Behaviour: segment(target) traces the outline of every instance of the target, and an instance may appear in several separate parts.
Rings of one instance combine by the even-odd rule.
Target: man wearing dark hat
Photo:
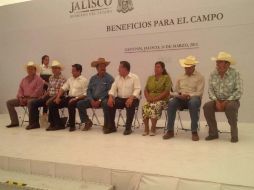
[[[79,112],[81,122],[83,126],[83,131],[87,131],[91,128],[93,124],[91,120],[89,118],[87,114],[87,108],[98,108],[102,107],[104,115],[104,130],[108,123],[108,113],[107,109],[108,93],[114,80],[114,79],[111,75],[106,72],[106,68],[109,64],[110,62],[105,60],[104,58],[99,58],[98,60],[91,62],[91,66],[96,68],[97,72],[98,73],[93,76],[92,76],[88,85],[87,94],[87,95],[86,99],[82,100],[77,103],[77,107]]]

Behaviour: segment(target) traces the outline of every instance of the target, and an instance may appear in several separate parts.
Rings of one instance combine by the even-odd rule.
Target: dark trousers
[[[66,107],[68,108],[69,118],[69,126],[71,127],[75,127],[76,109],[77,100],[71,103],[69,103],[70,99],[74,98],[72,97],[64,97],[60,100],[62,101],[58,104],[57,104],[53,102],[49,103],[48,107],[49,109],[49,115],[48,119],[51,125],[54,126],[62,126],[64,125],[61,121],[59,113],[59,109]]]
[[[79,112],[81,123],[85,123],[89,121],[89,116],[88,118],[87,110],[88,108],[92,108],[90,101],[91,100],[85,99],[83,100],[82,100],[77,103],[77,107]],[[109,120],[108,122],[109,118],[108,109],[107,103],[108,99],[103,99],[101,103],[100,107],[102,107],[104,115],[104,126],[110,125],[109,124]]]
[[[51,75],[40,75],[41,78],[48,83],[49,83],[49,79]],[[43,106],[43,114],[46,114],[48,110],[48,108],[45,103]],[[46,93],[48,88],[48,84],[44,84],[43,89],[44,93]]]
[[[39,124],[39,109],[37,108],[42,107],[47,107],[46,102],[52,97],[48,96],[47,96],[42,99],[36,99],[31,102],[29,116],[29,123],[30,125],[35,124]]]
[[[43,107],[43,114],[46,114],[48,112],[48,108],[46,104],[44,102]],[[43,87],[44,93],[46,93],[48,88],[48,85],[44,85]]]
[[[238,137],[238,129],[237,125],[238,117],[238,110],[240,106],[240,104],[239,100],[235,100],[233,101],[229,101],[226,105],[225,110],[225,114],[228,120],[228,122],[231,128],[231,136],[234,137]],[[209,127],[209,135],[214,136],[218,135],[218,131],[217,124],[216,120],[215,115],[216,110],[215,101],[210,101],[204,104],[206,105],[203,106],[204,114],[205,118]]]
[[[116,128],[115,127],[115,119],[116,109],[122,109],[126,108],[126,123],[125,125],[126,129],[131,129],[132,123],[134,116],[135,112],[135,108],[138,106],[139,102],[139,100],[138,99],[134,99],[132,104],[131,107],[126,107],[125,102],[126,104],[127,98],[120,98],[116,97],[115,99],[115,103],[113,107],[108,107],[109,117],[109,126],[106,127]]]

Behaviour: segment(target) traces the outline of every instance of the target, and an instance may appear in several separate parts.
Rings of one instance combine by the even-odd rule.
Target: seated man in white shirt
[[[66,107],[68,108],[69,116],[69,120],[68,120],[70,128],[69,131],[73,131],[76,130],[75,125],[76,105],[79,100],[83,100],[86,96],[88,84],[88,80],[84,77],[81,74],[82,70],[82,66],[79,64],[76,64],[72,65],[72,77],[68,79],[60,89],[54,101],[48,105],[49,109],[49,119],[50,125],[47,129],[48,131],[53,130],[55,130],[64,129],[65,127],[60,118],[58,109],[61,108]],[[64,92],[65,92],[69,91],[68,96],[63,98]]]
[[[104,129],[104,133],[106,134],[114,132],[116,132],[115,119],[116,108],[117,109],[121,109],[126,108],[126,118],[127,116],[125,127],[124,135],[128,135],[132,133],[131,127],[135,112],[135,107],[138,105],[139,101],[138,97],[139,97],[141,89],[140,81],[138,76],[132,73],[130,73],[130,64],[126,61],[121,61],[119,67],[119,74],[115,79],[115,80],[109,92],[108,107],[109,113],[109,117],[108,119],[109,123]]]

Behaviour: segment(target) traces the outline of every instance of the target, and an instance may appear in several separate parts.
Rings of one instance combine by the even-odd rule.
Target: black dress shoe
[[[117,132],[117,131],[116,127],[112,128],[111,129],[112,134],[113,132]]]
[[[117,131],[118,130],[114,127],[115,128],[104,128],[103,131],[104,134],[109,134]]]
[[[5,127],[9,128],[18,127],[20,125],[18,124],[10,124]]]
[[[211,140],[218,139],[220,137],[217,135],[213,135],[215,136],[210,135],[208,136],[204,139],[208,141]]]
[[[55,130],[53,125],[50,124],[48,128],[46,128],[46,131],[51,131]]]
[[[129,135],[133,132],[132,131],[131,129],[125,129],[124,133],[122,134],[125,135]]]
[[[60,130],[65,129],[65,126],[61,125],[57,125],[53,127],[57,130]]]
[[[40,128],[40,125],[38,124],[31,124],[33,125],[29,125],[25,128],[28,130],[39,128]]]
[[[54,126],[50,125],[46,130],[47,131],[54,131],[64,129],[66,128],[63,126],[57,126],[59,125]]]
[[[46,127],[46,131],[52,131],[56,130],[52,127],[48,127],[47,129]]]
[[[103,131],[104,134],[109,134],[110,133],[110,129],[109,128],[105,128],[104,126]]]
[[[76,127],[74,126],[70,126],[69,131],[72,132],[76,130]]]
[[[231,140],[232,143],[237,143],[238,141],[238,137],[232,137]]]

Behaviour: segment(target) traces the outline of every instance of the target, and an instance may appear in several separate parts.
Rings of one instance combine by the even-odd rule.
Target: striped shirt
[[[49,80],[49,85],[47,90],[49,94],[49,96],[55,96],[58,92],[59,90],[63,85],[66,81],[66,80],[61,74],[59,77],[55,77],[54,75],[50,77]]]

